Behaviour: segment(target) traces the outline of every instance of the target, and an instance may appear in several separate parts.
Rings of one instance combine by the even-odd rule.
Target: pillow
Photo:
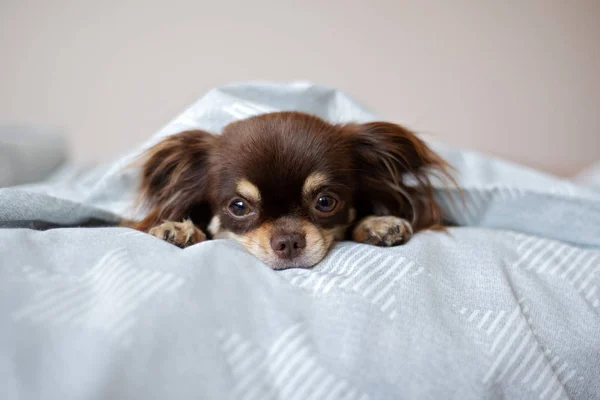
[[[44,179],[66,160],[67,156],[66,143],[64,137],[57,132],[47,129],[28,126],[16,126],[0,125],[0,187],[12,186],[40,181]]]

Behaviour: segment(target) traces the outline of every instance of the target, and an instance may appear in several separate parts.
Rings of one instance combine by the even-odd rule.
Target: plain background
[[[80,161],[101,161],[110,159],[147,138],[211,87],[231,82],[257,79],[278,81],[307,80],[342,89],[387,120],[402,123],[452,145],[476,149],[561,175],[570,175],[600,159],[600,0],[448,1],[324,1],[312,0],[296,1],[126,1],[0,0],[0,122],[43,124],[64,129],[68,135],[73,157]]]

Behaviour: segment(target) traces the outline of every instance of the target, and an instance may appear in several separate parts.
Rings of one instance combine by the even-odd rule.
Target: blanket
[[[600,399],[600,193],[597,186],[572,182],[472,151],[455,149],[428,139],[428,143],[456,168],[456,180],[464,193],[462,202],[457,191],[437,182],[436,195],[447,219],[457,225],[446,232],[419,232],[406,245],[385,249],[347,242],[338,243],[320,264],[311,269],[271,270],[237,244],[226,240],[207,241],[182,250],[145,233],[114,226],[120,218],[140,218],[140,211],[131,208],[139,171],[127,167],[140,153],[163,137],[194,127],[217,133],[230,121],[280,109],[310,112],[333,122],[377,120],[377,116],[340,91],[304,82],[287,84],[261,83],[227,85],[210,91],[140,145],[111,162],[88,169],[66,164],[40,183],[0,188],[0,398],[5,399],[353,399]]]

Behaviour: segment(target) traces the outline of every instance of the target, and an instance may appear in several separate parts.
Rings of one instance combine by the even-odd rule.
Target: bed
[[[420,232],[405,246],[386,249],[341,242],[313,269],[270,270],[230,240],[207,241],[183,250],[144,233],[114,226],[121,217],[141,218],[132,205],[138,170],[127,167],[139,153],[165,136],[193,127],[218,132],[227,122],[274,110],[298,110],[316,114],[331,121],[368,121],[378,118],[341,91],[303,82],[287,84],[258,83],[230,85],[211,90],[145,142],[111,162],[88,169],[64,164],[42,181],[0,188],[0,398],[5,399],[344,399],[585,399],[600,398],[600,191],[591,172],[586,182],[561,179],[495,158],[429,141],[457,170],[456,177],[465,197],[439,183],[435,192],[447,218],[456,225],[445,232]]]

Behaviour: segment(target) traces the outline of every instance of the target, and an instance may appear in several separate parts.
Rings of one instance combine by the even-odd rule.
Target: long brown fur
[[[165,220],[174,220],[178,221],[189,216],[190,208],[198,204],[207,204],[209,189],[209,175],[207,170],[209,150],[215,143],[216,136],[201,130],[189,130],[166,138],[148,150],[138,161],[142,166],[141,182],[139,187],[137,205],[149,210],[147,215],[142,221],[126,224],[133,228],[146,232],[152,227]]]
[[[386,122],[370,122],[372,123],[346,125],[345,128],[350,130],[355,139],[355,149],[357,153],[357,168],[365,172],[359,175],[358,183],[372,199],[380,199],[385,208],[383,212],[398,216],[402,215],[412,223],[415,232],[425,229],[443,229],[443,219],[441,211],[434,197],[434,188],[429,176],[436,176],[456,185],[450,171],[450,165],[433,151],[413,132],[399,125]],[[409,185],[405,182],[407,177],[416,180],[416,185]]]

